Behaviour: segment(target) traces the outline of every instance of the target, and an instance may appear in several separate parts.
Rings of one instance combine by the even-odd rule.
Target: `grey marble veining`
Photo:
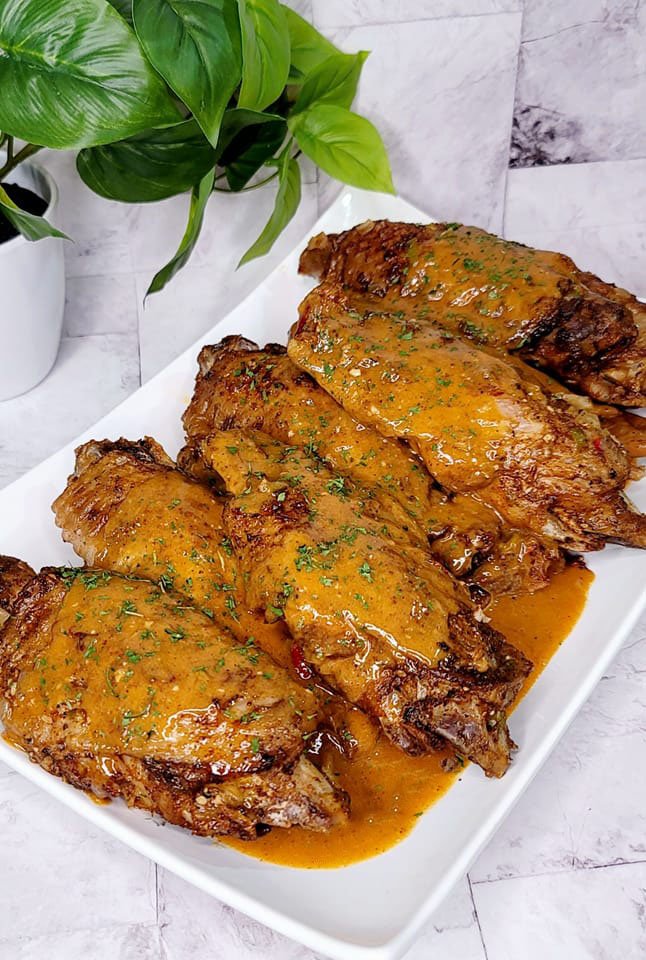
[[[192,957],[215,957],[219,960],[254,960],[261,957],[266,960],[317,960],[319,955],[218,903],[166,871],[159,870],[159,919],[164,947],[169,960],[185,960]],[[459,883],[448,900],[439,909],[406,955],[406,960],[427,960],[431,957],[454,958],[458,960],[487,960],[484,950],[469,884],[466,879]]]
[[[542,960],[558,958],[573,960],[642,960],[646,952],[646,928],[644,924],[646,909],[646,863],[617,866],[609,870],[575,870],[561,874],[548,874],[497,883],[474,884],[473,893],[487,948],[487,960]],[[513,915],[517,922],[508,922]]]
[[[439,219],[462,220],[495,230],[501,230],[515,76],[521,24],[520,13],[503,13],[498,15],[428,20],[367,26],[347,27],[331,31],[332,38],[347,51],[363,49],[372,51],[365,65],[358,101],[359,109],[378,124],[389,148],[396,187],[406,198]],[[320,208],[326,207],[338,191],[337,183],[321,179]],[[392,63],[405,64],[405,69],[393,71]]]
[[[313,20],[318,29],[327,31],[331,28],[364,25],[382,25],[397,22],[421,22],[425,20],[478,16],[500,13],[516,12],[522,10],[522,0],[312,0]]]
[[[569,0],[557,3],[552,0],[524,0],[523,40],[520,52],[511,155],[512,166],[607,160],[621,160],[646,157],[646,127],[640,119],[641,107],[646,98],[646,5],[640,0]]]
[[[90,931],[100,927],[156,923],[155,866],[101,831],[94,828],[18,774],[0,775],[0,830],[2,857],[2,876],[0,886],[0,956],[4,960],[2,943],[64,935],[71,932]]]
[[[297,0],[293,5],[347,50],[371,49],[358,102],[385,134],[399,191],[433,215],[481,224],[519,241],[568,252],[579,264],[646,297],[646,117],[644,113],[646,37],[645,3],[633,0]],[[645,955],[646,815],[638,778],[646,763],[646,620],[639,625],[556,750],[475,865],[427,925],[406,960],[640,960]],[[243,298],[304,235],[338,188],[306,164],[302,207],[273,254],[236,272],[237,259],[263,226],[272,204],[272,187],[235,198],[215,196],[209,204],[203,236],[187,269],[162,293],[142,303],[150,278],[175,248],[183,230],[187,198],[144,207],[110,203],[92,194],[77,179],[71,155],[41,154],[59,183],[62,202],[55,220],[75,241],[65,246],[68,282],[64,340],[55,369],[32,393],[0,405],[0,486],[15,478],[80,432],[173,358]],[[0,960],[197,960],[321,960],[309,951],[224,906],[100,833],[0,764]]]
[[[73,958],[99,960],[166,960],[161,941],[161,933],[156,925],[127,924],[111,926],[98,926],[84,930],[71,930],[56,934],[29,938],[4,944],[0,940],[0,960],[42,960],[45,956],[49,960],[69,960]]]
[[[646,756],[646,690],[643,682],[646,671],[646,616],[579,714],[555,751],[471,870],[471,879],[476,882],[545,873],[565,872],[586,867],[599,867],[606,864],[646,860],[646,811],[643,788],[630,788],[639,781],[640,757]]]

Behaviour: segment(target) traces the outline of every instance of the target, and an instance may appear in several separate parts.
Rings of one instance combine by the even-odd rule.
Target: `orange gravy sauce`
[[[408,757],[390,744],[362,714],[351,709],[346,718],[347,728],[358,743],[354,759],[347,758],[329,744],[322,749],[323,768],[333,781],[349,793],[353,802],[349,824],[326,833],[314,833],[297,828],[276,830],[253,842],[226,839],[226,845],[257,859],[299,868],[334,868],[347,865],[383,853],[410,833],[421,814],[445,793],[460,775],[461,767],[446,773],[441,764],[452,756],[452,750],[419,758]],[[582,567],[572,565],[556,576],[549,586],[536,594],[514,599],[505,597],[495,600],[487,610],[493,625],[532,660],[535,666],[521,694],[526,693],[575,624],[581,614],[593,575]],[[273,645],[269,635],[258,638],[260,645]],[[279,654],[278,643],[273,652]]]

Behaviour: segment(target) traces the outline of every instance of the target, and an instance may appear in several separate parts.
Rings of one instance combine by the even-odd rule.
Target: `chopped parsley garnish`
[[[297,555],[295,563],[297,570],[311,571],[314,566],[313,552],[312,548],[305,545],[302,545],[297,548]]]
[[[232,556],[233,552],[233,548],[231,540],[226,536],[220,541],[220,545],[225,552],[228,557]]]
[[[340,476],[336,476],[326,483],[326,489],[331,493],[341,497],[347,497],[348,491],[345,485],[346,481],[344,477]]]

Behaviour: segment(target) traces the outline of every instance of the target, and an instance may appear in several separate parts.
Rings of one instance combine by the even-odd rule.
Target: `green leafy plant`
[[[0,147],[6,147],[6,160],[0,168],[0,181],[7,178],[15,166],[44,147],[77,150],[77,170],[85,183],[104,198],[133,203],[152,202],[191,191],[187,225],[175,256],[155,275],[148,292],[160,291],[189,258],[199,236],[208,199],[213,191],[240,192],[277,180],[275,207],[260,236],[241,258],[240,264],[267,253],[298,207],[301,193],[300,155],[306,155],[326,173],[340,181],[369,190],[394,191],[385,147],[373,124],[350,110],[367,53],[344,54],[287,6],[275,0],[0,0],[0,131]],[[0,210],[29,241],[60,234],[42,218],[20,211],[0,187]]]

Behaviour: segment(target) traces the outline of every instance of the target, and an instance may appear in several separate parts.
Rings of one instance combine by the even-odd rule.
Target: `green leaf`
[[[133,12],[136,32],[148,58],[173,90],[192,112],[211,144],[216,148],[223,113],[241,78],[241,51],[240,28],[236,0],[133,0]]]
[[[296,160],[290,157],[291,140],[279,160],[279,186],[273,211],[261,234],[252,246],[248,249],[239,262],[239,266],[268,253],[277,238],[293,217],[299,205],[301,196],[301,186],[300,169]]]
[[[202,227],[206,206],[213,187],[215,170],[211,169],[194,188],[192,193],[186,230],[176,253],[172,259],[155,275],[148,289],[146,296],[161,290],[176,273],[187,263],[196,244]]]
[[[180,119],[177,109],[162,82],[143,55],[132,29],[106,0],[0,0],[0,127],[18,138],[40,145],[61,149],[91,146],[125,138],[151,127],[171,125]]]
[[[301,112],[314,103],[332,103],[348,109],[354,100],[363,64],[369,55],[368,51],[361,51],[356,54],[336,54],[326,59],[307,76],[300,91],[293,109],[293,113]]]
[[[313,105],[303,112],[288,117],[288,125],[303,153],[312,159],[324,172],[348,184],[370,190],[394,193],[394,189],[386,150],[377,130],[368,120],[344,108],[331,104],[324,103]]]
[[[340,53],[339,49],[318,32],[313,26],[284,4],[281,4],[286,18],[290,37],[291,49],[291,63],[289,77],[289,83],[300,83],[306,75],[326,59],[332,55]]]
[[[85,149],[77,155],[77,169],[82,179],[94,192],[110,199],[133,203],[155,201],[172,196],[190,189],[215,165],[216,157],[215,152],[195,121],[189,120],[175,126],[161,130],[153,130],[113,144]]]
[[[0,185],[0,211],[19,232],[29,241],[34,241],[49,237],[57,237],[65,239],[69,239],[66,235],[52,226],[44,218],[23,211],[13,202],[4,189]]]
[[[108,0],[108,1],[132,27],[133,22],[132,17],[132,0]]]
[[[254,127],[248,127],[235,137],[220,158],[220,163],[225,169],[228,184],[232,191],[238,191],[244,188],[254,175],[268,160],[272,158],[283,143],[288,129],[285,120],[280,120]]]
[[[242,82],[237,104],[244,108],[262,110],[279,98],[286,84],[290,66],[290,37],[285,16],[278,0],[238,0],[242,40]]]
[[[233,108],[226,111],[223,118],[218,146],[217,155],[219,160],[239,133],[249,127],[257,127],[262,124],[281,122],[285,122],[283,117],[275,113],[266,113],[244,109]]]

